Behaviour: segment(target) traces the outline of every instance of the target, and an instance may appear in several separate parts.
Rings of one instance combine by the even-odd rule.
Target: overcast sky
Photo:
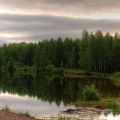
[[[108,32],[108,31],[112,34],[113,34],[120,31],[120,0],[67,0],[0,0],[0,43],[21,42],[25,41],[26,42],[34,42],[39,41],[43,39],[50,39],[51,37],[56,38],[60,36],[64,38],[68,36],[69,37],[76,38],[76,37],[80,38],[81,34],[84,29],[88,30],[90,32],[94,32],[98,30],[100,30],[104,33]]]

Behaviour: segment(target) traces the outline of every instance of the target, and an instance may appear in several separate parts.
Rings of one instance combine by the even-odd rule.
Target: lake
[[[73,78],[60,76],[52,75],[39,75],[39,76],[31,74],[26,74],[17,73],[13,74],[8,74],[0,75],[0,107],[2,108],[6,106],[7,106],[12,110],[16,112],[28,112],[33,115],[37,117],[46,116],[52,116],[56,115],[61,111],[63,111],[70,108],[75,108],[75,106],[71,104],[73,104],[74,103],[81,98],[81,92],[84,86],[86,85],[95,84],[96,88],[101,92],[103,98],[104,97],[120,97],[120,85],[116,86],[116,83],[109,80],[109,79],[86,77]],[[106,117],[103,112],[98,116],[109,120],[114,118],[114,120],[119,120],[120,116],[118,115],[113,115],[112,113],[108,113]]]

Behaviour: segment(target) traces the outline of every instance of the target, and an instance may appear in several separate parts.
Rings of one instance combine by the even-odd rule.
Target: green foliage
[[[64,70],[61,66],[60,68],[56,68],[55,73],[59,74],[63,74],[64,72]]]
[[[61,37],[59,37],[56,42],[55,53],[55,66],[58,67],[63,67],[64,51],[63,41]]]
[[[112,73],[114,74],[110,75],[110,77],[112,81],[115,86],[120,86],[120,72],[115,72],[117,73]]]
[[[51,65],[51,64],[47,66],[46,69],[47,73],[53,73],[55,69],[54,65]]]
[[[120,77],[120,72],[117,72],[113,74],[112,77],[116,78]]]
[[[82,92],[83,98],[85,101],[99,101],[101,99],[99,91],[95,88],[95,85],[92,85],[88,86],[88,85],[84,87]]]
[[[108,97],[107,99],[106,97],[104,101],[107,102],[115,102],[115,99],[113,98]]]
[[[13,73],[15,71],[14,62],[13,64],[13,60],[12,57],[8,63],[8,72]]]
[[[115,102],[107,102],[106,105],[106,107],[113,110],[113,112],[120,112],[120,105],[119,105]]]
[[[13,68],[12,62],[10,60],[12,58],[14,62],[14,66],[16,67],[31,66],[36,66],[38,72],[40,67],[43,70],[48,66],[52,64],[56,68],[60,68],[60,67],[72,69],[80,69],[85,70],[88,72],[102,72],[111,73],[115,72],[120,71],[120,35],[116,32],[115,36],[111,36],[109,32],[104,35],[99,29],[95,34],[91,33],[89,35],[88,31],[84,30],[80,39],[79,38],[73,39],[68,37],[64,39],[60,37],[56,39],[51,38],[50,40],[44,40],[40,42],[36,43],[27,43],[23,42],[18,44],[16,43],[5,44],[1,46],[0,47],[0,68],[4,66],[6,67],[7,65],[9,66],[11,72]],[[8,65],[8,61],[9,61],[9,65]]]

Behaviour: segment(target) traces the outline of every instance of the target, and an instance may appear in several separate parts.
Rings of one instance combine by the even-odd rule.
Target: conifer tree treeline
[[[10,63],[11,58],[12,59],[15,65],[18,66],[31,66],[35,65],[35,66],[44,68],[48,66],[49,65],[54,65],[55,67],[72,68],[79,69],[83,69],[89,71],[106,72],[110,73],[113,72],[120,71],[120,36],[117,32],[114,36],[111,36],[109,32],[104,35],[101,31],[97,31],[95,34],[91,33],[90,34],[85,30],[84,30],[80,39],[77,38],[73,40],[72,38],[65,38],[64,40],[60,37],[57,39],[44,40],[40,42],[36,43],[22,43],[16,44],[18,43],[5,44],[0,47],[0,67],[5,66],[9,63]]]

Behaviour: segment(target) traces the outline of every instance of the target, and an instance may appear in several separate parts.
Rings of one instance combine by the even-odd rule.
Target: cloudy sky
[[[64,38],[68,36],[69,37],[76,38],[76,37],[80,38],[81,34],[84,29],[88,30],[90,32],[94,32],[98,30],[100,30],[104,33],[109,32],[114,35],[114,33],[119,32],[120,30],[120,0],[67,0],[0,0],[0,43],[21,42],[25,41],[26,42],[32,42],[39,41],[43,39],[56,38],[60,36]]]

